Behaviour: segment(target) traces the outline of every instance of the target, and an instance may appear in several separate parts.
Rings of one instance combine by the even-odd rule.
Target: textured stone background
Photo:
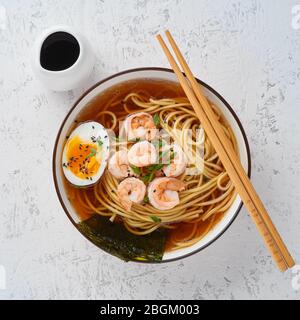
[[[299,211],[300,165],[300,30],[294,30],[291,25],[292,17],[291,8],[300,1],[292,0],[204,0],[200,1],[184,0],[126,0],[42,0],[15,1],[0,0],[0,7],[5,8],[6,18],[0,25],[0,207],[0,264],[7,269],[7,290],[0,290],[0,298],[49,298],[54,299],[71,298],[131,298],[174,298],[215,299],[300,298],[300,293],[291,287],[292,271],[281,275],[275,268],[245,210],[241,211],[240,215],[224,236],[203,252],[185,260],[164,265],[147,266],[121,262],[115,258],[103,253],[84,239],[69,222],[58,202],[52,182],[51,157],[56,133],[72,102],[94,82],[118,71],[134,67],[168,65],[153,35],[167,28],[173,32],[196,74],[223,94],[239,115],[248,135],[253,158],[253,181],[295,258],[300,260],[300,215]],[[30,66],[32,43],[41,30],[52,25],[61,23],[76,26],[90,39],[98,59],[91,79],[84,88],[66,93],[47,92],[36,80]]]

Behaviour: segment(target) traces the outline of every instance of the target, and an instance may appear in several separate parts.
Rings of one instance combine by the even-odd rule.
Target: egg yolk
[[[99,160],[99,155],[96,159],[97,151],[98,153],[98,148],[97,144],[83,142],[77,135],[67,142],[67,154],[66,152],[67,163],[62,164],[69,169],[73,174],[79,178],[85,179],[89,179],[97,173],[99,169],[100,165]]]

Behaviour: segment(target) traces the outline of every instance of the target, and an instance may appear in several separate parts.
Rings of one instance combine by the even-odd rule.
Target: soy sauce
[[[54,71],[61,71],[67,69],[73,65],[77,60],[79,56],[80,52],[80,47],[78,42],[75,37],[70,34],[66,32],[55,32],[47,37],[43,43],[41,50],[40,57],[40,62],[42,67],[47,70]]]

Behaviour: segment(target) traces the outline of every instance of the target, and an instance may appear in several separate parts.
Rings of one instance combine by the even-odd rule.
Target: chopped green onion
[[[140,138],[137,138],[128,140],[129,142],[133,142],[133,143],[141,141],[140,140]]]
[[[170,160],[173,160],[175,157],[177,153],[175,152],[173,152],[170,156]]]
[[[90,158],[96,155],[97,151],[96,149],[91,149],[91,151],[89,155],[88,154],[87,158]]]
[[[164,145],[165,145],[165,141],[161,139],[157,140],[156,140],[151,143],[155,146],[155,147],[160,148]]]
[[[147,174],[140,179],[142,179],[144,183],[150,183],[154,178],[154,172],[152,172]]]
[[[141,173],[141,169],[138,167],[131,165],[130,166],[134,173],[138,175],[138,177]]]
[[[148,172],[152,172],[161,170],[165,165],[166,164],[157,164],[149,166],[148,165],[147,170]]]
[[[160,124],[160,118],[158,114],[156,113],[153,117],[153,121],[155,125],[156,126]]]
[[[113,139],[117,142],[125,142],[126,140],[122,138],[118,137],[113,137]]]
[[[154,222],[159,223],[161,222],[161,219],[159,217],[155,216],[150,216],[150,217]]]
[[[97,142],[100,148],[103,144],[103,142],[100,137],[97,139]]]
[[[167,156],[170,152],[170,150],[167,150],[163,152],[159,155],[159,158],[160,160]]]

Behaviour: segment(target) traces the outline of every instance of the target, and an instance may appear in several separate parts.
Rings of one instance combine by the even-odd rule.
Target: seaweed
[[[105,251],[120,258],[125,261],[138,261],[157,262],[162,260],[166,241],[167,233],[166,229],[159,229],[147,235],[143,235],[141,236],[133,234],[126,229],[123,224],[110,222],[107,218],[96,214],[88,219],[77,224],[80,231],[93,243]]]

